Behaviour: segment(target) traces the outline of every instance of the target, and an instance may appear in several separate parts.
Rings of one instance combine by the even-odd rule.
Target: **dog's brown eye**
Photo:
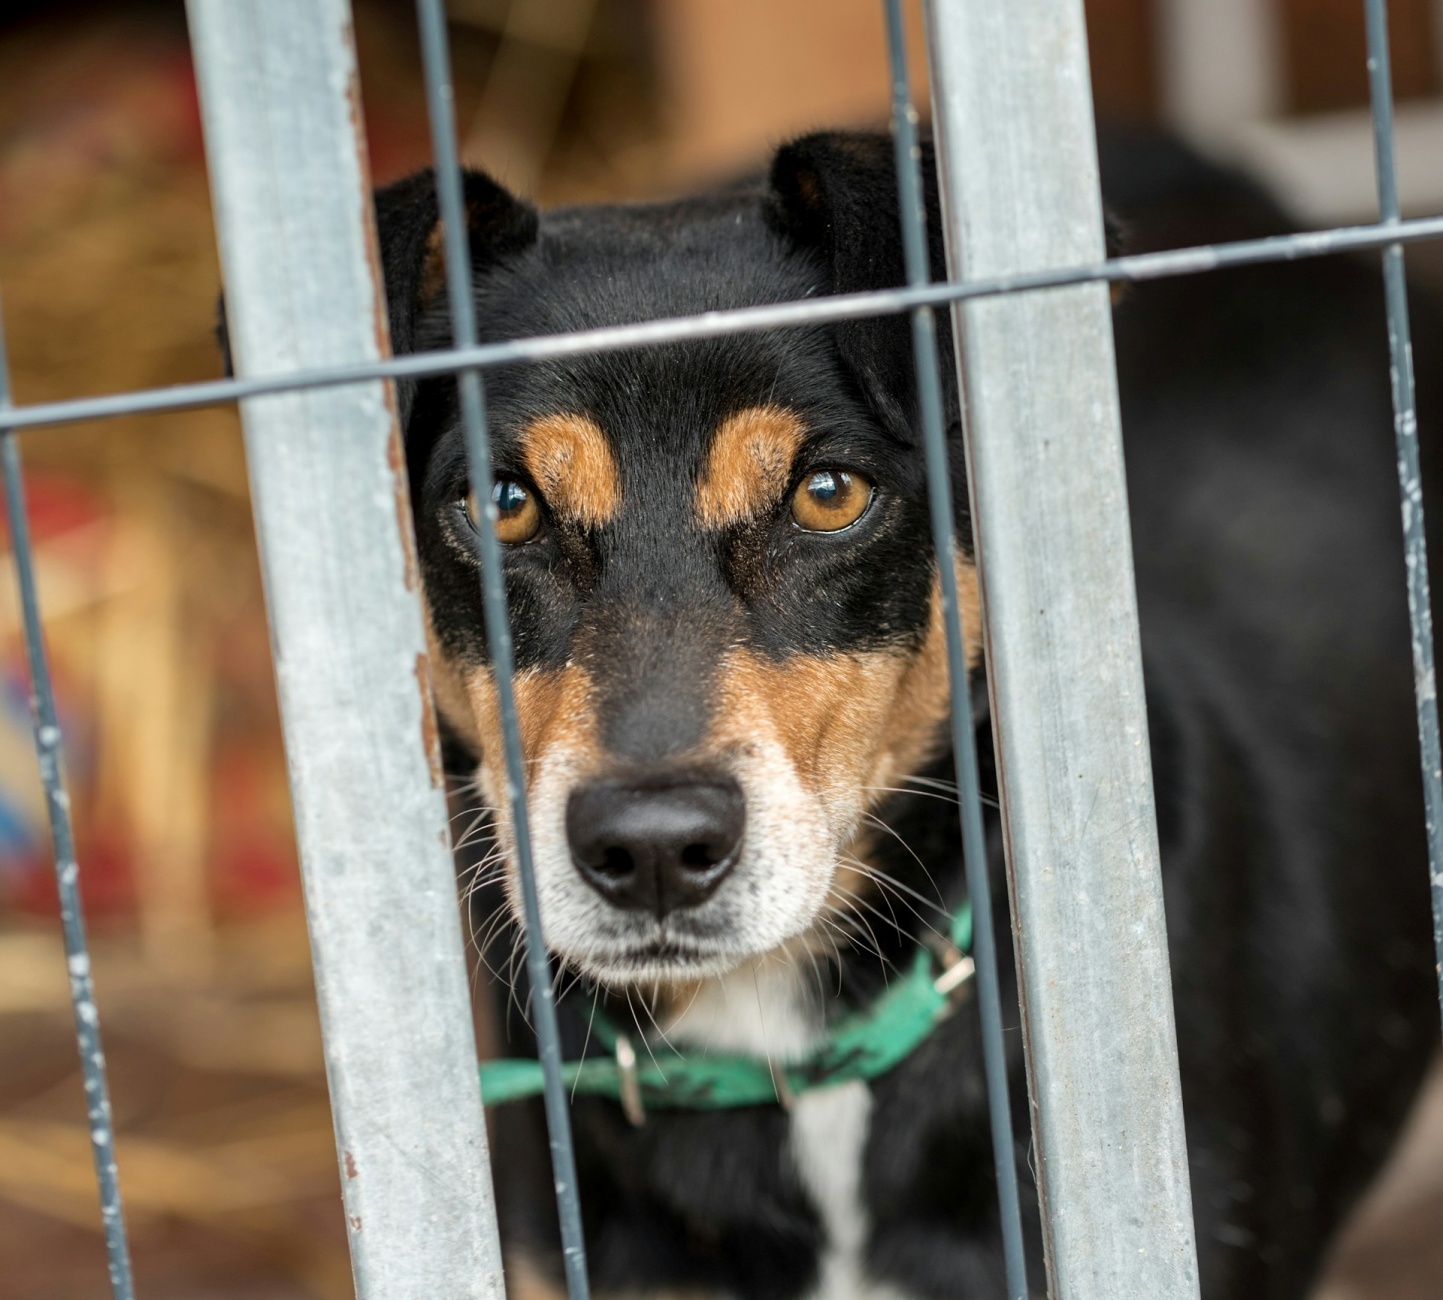
[[[539,530],[541,522],[540,508],[535,495],[516,479],[501,478],[493,486],[492,499],[496,512],[495,534],[503,544],[516,545],[531,540]],[[472,526],[479,529],[481,520],[474,491],[466,496],[465,509]]]
[[[872,499],[873,486],[867,479],[853,472],[841,470],[820,470],[810,475],[798,488],[792,499],[792,514],[796,523],[805,530],[816,532],[836,532],[853,524],[864,514]]]

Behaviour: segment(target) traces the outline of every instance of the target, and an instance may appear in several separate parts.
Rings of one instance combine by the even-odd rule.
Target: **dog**
[[[485,375],[496,470],[495,523],[469,490],[453,379],[398,382],[438,702],[451,769],[470,784],[491,848],[462,854],[480,924],[514,945],[518,899],[496,698],[483,631],[476,530],[493,525],[504,547],[536,874],[546,943],[564,988],[559,1011],[567,1059],[596,1053],[595,1014],[627,1026],[637,1051],[743,1054],[777,1067],[803,1056],[840,1015],[869,1009],[965,898],[946,722],[949,694],[906,319],[890,317],[510,366]],[[1202,1293],[1211,1300],[1291,1300],[1306,1295],[1331,1236],[1391,1146],[1437,1040],[1427,876],[1382,295],[1376,266],[1337,257],[1148,283],[1120,296],[1115,324],[1151,741]],[[1005,1295],[976,1002],[964,998],[909,1055],[879,1076],[731,1109],[651,1108],[637,1125],[613,1097],[576,1096],[572,1107],[589,1264],[598,1294],[979,1300]],[[477,314],[484,342],[903,284],[892,145],[884,135],[821,132],[782,146],[765,177],[697,198],[539,213],[479,172],[463,177]],[[1160,139],[1104,139],[1104,193],[1132,251],[1283,233],[1287,221],[1249,184]],[[560,1255],[542,1108],[535,1099],[493,1109],[493,1161],[510,1285],[527,1295],[559,1293]],[[376,207],[393,347],[401,354],[450,341],[433,176],[426,172],[379,191]],[[956,556],[984,784],[995,784],[950,327],[939,313],[960,549]],[[1001,969],[1031,1286],[1045,1288],[1011,952]],[[1427,484],[1436,484],[1436,417],[1443,404],[1443,315],[1420,294],[1413,319]],[[535,1054],[515,961],[496,1001],[513,1055]],[[999,824],[988,813],[996,929],[1010,927]],[[926,154],[932,277],[945,278],[938,198]]]

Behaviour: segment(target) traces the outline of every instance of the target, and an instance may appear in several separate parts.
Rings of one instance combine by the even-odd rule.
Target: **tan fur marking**
[[[561,745],[582,752],[594,751],[596,726],[589,675],[581,668],[571,665],[559,670],[524,669],[515,677],[514,686],[524,759],[530,776],[537,762],[552,746]],[[465,685],[481,750],[488,763],[501,772],[503,748],[495,681],[489,669],[479,669],[468,675]]]
[[[797,656],[778,663],[744,650],[729,654],[723,670],[718,730],[770,733],[780,742],[804,784],[819,794],[830,788],[854,787],[862,780],[869,765],[868,758],[885,723],[895,680],[908,656],[890,651],[857,655]]]
[[[924,766],[946,742],[950,689],[939,587],[934,589],[928,633],[899,682],[878,754],[864,792],[869,808],[882,803],[891,791],[904,788],[906,779]],[[857,902],[877,893],[879,886],[869,866],[879,834],[875,827],[863,824],[839,861],[829,900],[832,912],[856,911]],[[956,569],[968,668],[975,669],[981,658],[980,600],[977,573],[971,562],[958,561]]]
[[[793,463],[806,433],[798,416],[775,406],[747,408],[728,417],[717,427],[696,492],[696,513],[703,527],[719,529],[756,517],[778,504],[790,481]]]
[[[522,431],[521,444],[524,464],[554,512],[585,527],[598,527],[613,518],[621,506],[621,490],[619,474],[605,434],[593,420],[580,414],[553,414],[532,422]]]
[[[899,680],[882,738],[883,742],[869,782],[872,786],[895,786],[929,762],[946,740],[946,723],[951,697],[939,583],[933,592],[929,625],[926,637]],[[979,585],[975,567],[970,561],[958,560],[955,567],[968,670],[975,670],[980,661],[982,642]]]
[[[462,672],[445,652],[435,631],[429,603],[423,591],[422,597],[431,685],[438,712],[473,749],[479,749],[480,740]]]
[[[914,649],[820,656],[797,656],[775,664],[745,650],[732,653],[723,668],[715,743],[725,744],[760,729],[772,732],[783,745],[803,782],[820,795],[844,798],[863,787],[868,805],[879,800],[874,787],[893,787],[933,758],[943,744],[950,696],[939,588],[934,588],[930,624],[922,643]],[[958,562],[957,571],[969,667],[978,661],[981,643],[977,578],[972,564]]]

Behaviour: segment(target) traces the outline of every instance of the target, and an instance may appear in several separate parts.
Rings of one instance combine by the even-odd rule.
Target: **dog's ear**
[[[906,284],[893,147],[889,136],[871,133],[817,133],[782,146],[771,165],[768,216],[773,228],[792,244],[816,254],[829,275],[831,292],[841,294],[897,287]],[[842,358],[856,378],[878,418],[898,436],[916,438],[916,390],[910,326],[905,314],[837,324],[836,335]],[[947,278],[933,150],[926,142],[921,151],[926,204],[931,279]],[[949,312],[937,312],[939,348],[950,423],[960,420],[956,395]]]
[[[829,272],[831,292],[841,294],[903,286],[906,282],[893,146],[890,137],[877,133],[828,133],[811,134],[780,148],[771,167],[768,215],[773,228],[794,244],[815,252]],[[841,323],[836,328],[839,349],[882,422],[904,437],[915,430],[915,387],[910,328],[905,315]],[[921,166],[926,207],[930,279],[947,279],[940,203],[932,142],[921,142]],[[960,410],[956,390],[950,311],[938,309],[936,315],[949,433],[960,430]],[[1105,225],[1109,257],[1119,254],[1124,232],[1109,211]]]
[[[444,266],[439,209],[433,170],[427,169],[375,192],[375,209],[393,355],[399,355],[417,350],[417,329],[424,315],[444,291]],[[481,172],[466,170],[462,174],[473,271],[482,271],[534,243],[538,228],[537,213]],[[235,374],[223,293],[218,302],[215,332],[227,378]],[[405,426],[415,394],[415,382],[403,380],[396,383],[401,422]]]
[[[433,171],[428,169],[378,190],[374,200],[393,354],[399,355],[420,349],[419,329],[428,312],[445,298],[445,271],[441,221]],[[482,272],[535,244],[538,228],[537,212],[483,173],[466,169],[461,175],[473,272]],[[396,383],[403,430],[409,417],[417,388],[413,380]]]

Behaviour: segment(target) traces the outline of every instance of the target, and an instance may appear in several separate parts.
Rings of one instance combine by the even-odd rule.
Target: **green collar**
[[[598,1015],[593,1032],[611,1055],[564,1063],[563,1079],[573,1094],[601,1095],[619,1101],[633,1123],[641,1124],[647,1109],[675,1108],[712,1109],[779,1103],[787,1106],[795,1095],[811,1089],[857,1079],[870,1080],[892,1069],[921,1045],[973,976],[971,903],[964,903],[952,919],[950,942],[939,943],[937,953],[926,947],[920,948],[907,975],[894,983],[870,1008],[840,1019],[806,1057],[782,1066],[761,1057],[685,1054],[669,1049],[640,1061],[628,1037]],[[541,1094],[543,1087],[542,1065],[533,1059],[502,1059],[481,1064],[480,1077],[484,1104],[495,1105]]]

